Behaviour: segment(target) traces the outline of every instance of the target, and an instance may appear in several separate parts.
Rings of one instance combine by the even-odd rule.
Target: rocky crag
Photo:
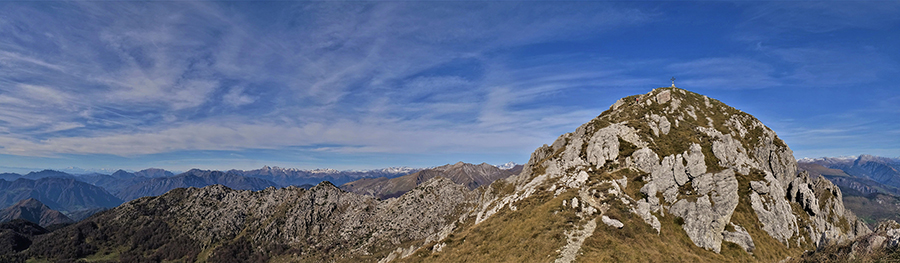
[[[879,223],[873,232],[859,237],[852,242],[828,245],[814,252],[806,252],[803,256],[790,260],[790,262],[807,262],[811,263],[830,262],[896,262],[900,261],[900,224],[893,220],[886,220]]]
[[[695,262],[753,261],[774,262],[869,234],[870,230],[842,205],[842,192],[827,180],[812,178],[799,171],[790,149],[773,132],[754,117],[708,97],[675,88],[660,88],[644,94],[623,98],[598,117],[559,138],[553,144],[538,147],[521,173],[472,190],[443,177],[434,177],[395,199],[379,200],[369,196],[345,192],[326,182],[307,190],[293,187],[258,191],[238,191],[219,186],[173,190],[161,196],[141,198],[49,234],[37,236],[30,247],[5,258],[61,261],[78,259],[135,262],[145,261],[256,262],[270,261],[335,262],[573,262],[639,262],[658,261]]]
[[[694,261],[775,261],[826,245],[847,241],[871,231],[842,205],[840,189],[827,180],[811,178],[807,173],[799,173],[791,150],[774,132],[752,116],[710,98],[677,88],[660,88],[649,93],[622,98],[596,118],[535,151],[521,174],[495,183],[482,195],[482,202],[473,221],[463,223],[455,237],[435,243],[435,247],[420,249],[419,258],[409,257],[410,261],[467,255],[474,260],[520,260],[522,255],[511,257],[514,246],[484,244],[497,253],[466,245],[471,240],[497,240],[507,228],[500,223],[515,224],[525,233],[528,228],[546,226],[532,233],[534,238],[555,231],[549,243],[524,252],[524,258],[549,258],[559,262],[578,260],[641,261],[651,260]],[[534,213],[553,213],[541,222],[518,219]],[[685,237],[699,250],[683,246]],[[678,254],[678,250],[688,250],[687,254]]]
[[[147,197],[134,200],[114,209],[103,212],[70,226],[48,234],[36,237],[32,246],[16,255],[16,260],[33,258],[57,261],[104,258],[114,261],[131,262],[187,261],[236,262],[277,260],[315,262],[378,260],[401,248],[410,251],[426,241],[438,240],[449,231],[445,226],[463,211],[471,210],[478,196],[464,186],[439,177],[428,181],[401,197],[383,201],[361,195],[345,192],[326,181],[308,190],[296,187],[277,189],[273,187],[259,191],[235,190],[219,185],[197,188],[179,188],[157,197]]]

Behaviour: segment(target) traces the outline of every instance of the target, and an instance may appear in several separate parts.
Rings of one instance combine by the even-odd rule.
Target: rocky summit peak
[[[674,219],[677,225],[695,245],[719,253],[726,242],[735,244],[747,252],[754,252],[759,242],[777,241],[782,247],[813,249],[824,244],[847,240],[870,230],[849,211],[844,209],[839,189],[825,179],[812,179],[805,173],[797,173],[797,163],[790,148],[771,130],[754,117],[709,97],[678,88],[657,88],[648,93],[621,98],[599,116],[570,133],[563,134],[551,145],[544,145],[535,151],[521,174],[510,178],[509,182],[516,186],[511,198],[500,198],[485,206],[475,222],[483,222],[505,207],[516,210],[516,203],[548,190],[556,197],[574,195],[562,205],[577,209],[579,229],[591,229],[598,221],[621,228],[635,222],[621,222],[623,218],[639,218],[638,223],[648,225],[659,234],[666,231],[667,222]],[[569,245],[581,248],[577,231],[572,230]]]

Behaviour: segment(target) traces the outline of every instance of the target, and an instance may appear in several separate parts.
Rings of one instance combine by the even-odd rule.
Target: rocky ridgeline
[[[805,253],[800,257],[790,260],[790,262],[867,262],[892,262],[897,261],[898,257],[896,252],[900,247],[900,224],[893,220],[884,220],[878,224],[875,230],[871,233],[859,237],[852,242],[830,245],[813,252],[809,252]]]
[[[764,232],[787,247],[814,248],[851,239],[868,233],[869,229],[848,210],[844,209],[839,189],[825,179],[812,179],[805,173],[797,173],[797,164],[790,149],[773,132],[754,117],[705,96],[675,88],[660,88],[649,93],[620,99],[609,110],[570,133],[563,134],[551,145],[545,145],[536,150],[521,174],[506,180],[516,186],[512,193],[487,192],[477,217],[477,222],[483,222],[502,209],[517,210],[516,204],[539,191],[551,191],[557,196],[567,191],[577,191],[578,195],[565,204],[580,208],[578,215],[582,220],[580,229],[592,229],[598,218],[605,224],[621,228],[624,224],[603,214],[613,207],[625,207],[659,232],[661,218],[676,216],[687,235],[696,246],[719,252],[724,241],[735,243],[748,252],[754,252],[754,239],[746,229],[760,225]],[[578,246],[579,236],[570,233],[568,244]],[[574,259],[562,251],[559,262]],[[739,220],[734,214],[743,213]]]
[[[441,176],[430,178],[401,196],[384,200],[343,191],[326,182],[307,190],[294,187],[245,192],[217,186],[173,190],[161,196],[141,198],[49,234],[37,236],[31,248],[4,258],[66,260],[85,258],[124,261],[280,261],[326,262],[467,261],[665,261],[776,261],[869,234],[870,230],[843,206],[841,191],[827,180],[799,173],[792,151],[773,132],[754,117],[705,96],[674,88],[660,88],[645,94],[623,98],[598,117],[534,151],[520,174],[472,189]]]
[[[447,178],[457,184],[461,184],[472,190],[484,185],[488,185],[498,179],[505,178],[517,173],[517,169],[501,169],[495,166],[484,163],[478,165],[460,162],[455,164],[451,164],[423,170],[410,174],[394,178],[383,177],[375,178],[368,178],[350,182],[339,187],[346,191],[366,195],[373,196],[380,199],[386,199],[399,196],[419,185],[435,177],[442,177]]]
[[[384,201],[343,191],[328,182],[324,182],[308,190],[296,187],[277,189],[273,187],[260,191],[235,190],[219,185],[197,188],[176,189],[158,197],[141,198],[87,219],[72,226],[37,238],[31,248],[23,253],[22,258],[39,258],[60,260],[119,253],[117,261],[145,260],[156,261],[175,260],[219,262],[234,257],[255,261],[278,257],[293,261],[331,261],[351,258],[377,260],[396,252],[397,256],[407,255],[422,242],[440,239],[450,232],[444,227],[455,221],[462,211],[470,210],[478,196],[475,192],[444,178],[436,178],[421,185],[403,196]],[[72,248],[80,246],[79,250],[72,252]]]

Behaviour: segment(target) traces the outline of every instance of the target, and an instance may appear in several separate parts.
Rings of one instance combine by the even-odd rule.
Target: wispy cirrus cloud
[[[6,3],[0,28],[0,64],[16,70],[0,72],[0,82],[12,84],[0,90],[3,112],[0,117],[9,131],[0,135],[1,153],[50,157],[56,154],[111,154],[129,156],[196,150],[276,149],[283,146],[340,145],[332,150],[395,153],[431,151],[495,151],[512,149],[529,151],[535,139],[553,136],[562,127],[583,122],[587,112],[559,106],[524,110],[512,107],[536,99],[532,91],[551,92],[564,80],[545,79],[542,87],[530,84],[512,85],[506,95],[491,91],[491,76],[504,75],[505,68],[486,67],[496,50],[567,38],[582,38],[586,34],[645,23],[652,17],[643,11],[596,3],[570,5],[497,3],[363,3],[317,2],[264,4],[223,2],[137,3],[56,2],[24,4]],[[528,125],[529,130],[517,129],[515,125]],[[37,105],[54,105],[50,110]]]
[[[797,140],[798,152],[813,148],[814,138],[832,142],[844,137],[864,143],[853,132],[889,141],[886,122],[894,121],[896,93],[885,86],[900,68],[894,42],[883,36],[895,29],[897,4],[868,2],[862,4],[789,2],[746,3],[582,2],[105,2],[76,1],[72,2],[0,2],[0,154],[86,160],[101,155],[128,156],[110,161],[232,160],[223,153],[272,160],[282,152],[303,160],[325,161],[358,155],[418,157],[437,152],[453,157],[496,152],[495,158],[524,160],[530,151],[596,116],[619,98],[667,85],[669,76],[678,77],[678,86],[731,98],[744,106],[756,104],[788,140]],[[829,119],[842,114],[855,126],[832,125]],[[209,158],[186,155],[211,150]]]

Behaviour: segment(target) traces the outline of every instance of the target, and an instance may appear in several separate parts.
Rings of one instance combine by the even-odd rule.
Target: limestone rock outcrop
[[[660,88],[649,93],[621,99],[599,116],[569,133],[561,135],[551,146],[544,145],[535,151],[521,174],[504,181],[517,187],[511,196],[486,199],[479,212],[479,223],[505,208],[514,209],[518,201],[525,199],[542,189],[550,190],[557,196],[568,191],[577,191],[580,205],[571,200],[566,204],[580,207],[583,212],[589,207],[599,212],[577,214],[584,220],[593,220],[599,215],[603,223],[607,222],[606,212],[613,207],[624,207],[659,233],[663,226],[662,221],[676,219],[678,225],[696,246],[717,252],[721,250],[724,242],[734,243],[749,254],[758,249],[754,239],[762,238],[757,233],[764,233],[787,248],[815,248],[848,240],[868,233],[869,229],[850,212],[843,207],[840,190],[826,180],[811,179],[807,173],[798,173],[797,164],[790,149],[774,132],[752,116],[710,98],[677,88]]]
[[[476,202],[479,194],[446,178],[434,177],[400,197],[382,201],[366,196],[345,192],[328,182],[324,182],[308,190],[296,187],[276,188],[272,187],[259,191],[234,190],[218,184],[202,188],[179,188],[157,197],[147,197],[138,199],[80,222],[68,228],[37,237],[29,252],[31,256],[50,259],[62,259],[52,251],[64,251],[67,244],[57,240],[75,240],[89,246],[83,253],[91,254],[108,245],[123,246],[123,262],[132,254],[140,258],[155,257],[161,260],[192,259],[205,250],[211,262],[219,256],[228,257],[234,253],[247,253],[259,260],[289,252],[289,259],[296,261],[331,261],[341,258],[382,256],[390,255],[401,244],[413,250],[426,243],[441,239],[451,232]],[[137,244],[133,235],[128,233],[151,233],[158,240],[169,240],[163,243]],[[179,246],[175,251],[170,246],[175,244]]]

